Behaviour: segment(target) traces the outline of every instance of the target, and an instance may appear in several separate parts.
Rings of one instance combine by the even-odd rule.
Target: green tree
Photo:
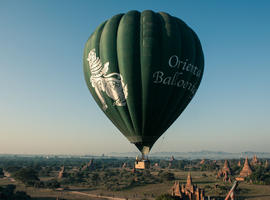
[[[39,176],[43,177],[50,176],[51,169],[47,167],[45,167],[39,170]]]
[[[0,177],[1,179],[4,175],[3,169],[1,167],[0,169]]]
[[[48,188],[53,189],[59,188],[61,186],[59,182],[57,180],[53,179],[54,180],[51,180],[44,182],[44,187]]]
[[[175,179],[174,174],[169,172],[161,171],[158,175],[160,176],[162,180],[168,181],[173,180]]]
[[[32,198],[24,192],[22,191],[16,191],[15,193],[16,186],[11,184],[9,185],[8,185],[4,187],[0,187],[0,199],[3,200],[29,200]]]
[[[203,171],[213,171],[218,169],[218,166],[214,163],[210,162],[212,163],[206,163],[201,165],[200,170]]]
[[[92,181],[93,181],[95,185],[97,185],[100,179],[100,177],[98,173],[93,173],[91,179],[92,177]]]
[[[270,184],[270,175],[264,167],[260,166],[256,167],[254,172],[253,172],[249,178],[251,179],[253,183],[260,184],[268,184],[266,185]]]
[[[38,175],[37,174],[37,170],[36,172],[33,168],[27,167],[28,168],[23,168],[18,171],[14,173],[13,177],[17,180],[18,180],[29,186],[34,186],[35,183],[39,181]]]
[[[27,192],[22,191],[18,191],[13,195],[13,199],[16,200],[31,200],[31,197],[30,196],[25,193]]]
[[[3,169],[6,169],[4,170],[12,174],[13,173],[14,173],[21,169],[21,167],[15,166],[9,166]]]
[[[178,199],[168,194],[163,194],[159,196],[155,199],[158,200],[174,200]]]

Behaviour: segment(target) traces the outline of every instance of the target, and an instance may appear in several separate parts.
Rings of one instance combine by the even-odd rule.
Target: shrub
[[[0,168],[0,178],[4,176],[4,173],[2,168]]]
[[[44,182],[44,187],[48,188],[53,189],[59,188],[61,186],[59,182],[58,181],[53,179],[54,180],[51,180]]]
[[[30,168],[23,168],[13,174],[14,178],[24,183],[25,185],[30,186],[34,186],[36,182],[40,181],[39,180],[38,175],[37,177],[37,173],[34,169]]]
[[[159,177],[160,176],[162,180],[168,181],[175,180],[174,174],[169,172],[165,172],[161,171],[163,172],[159,173]]]
[[[8,185],[4,187],[0,187],[0,199],[3,200],[29,200],[32,198],[24,192],[22,191],[17,191],[15,192],[16,187],[17,186],[9,184],[11,185]]]
[[[158,200],[176,200],[177,198],[172,196],[168,194],[163,194],[159,196],[155,199]]]

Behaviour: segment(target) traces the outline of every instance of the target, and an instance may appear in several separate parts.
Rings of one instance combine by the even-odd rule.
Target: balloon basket
[[[150,167],[150,161],[148,160],[136,160],[135,163],[135,169],[143,169],[141,170],[145,169],[149,169]]]

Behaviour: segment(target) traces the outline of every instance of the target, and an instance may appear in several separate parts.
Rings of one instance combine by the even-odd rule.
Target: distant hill
[[[250,151],[237,153],[232,153],[220,151],[196,151],[192,152],[154,152],[150,153],[149,157],[165,158],[169,158],[173,156],[178,159],[228,159],[235,159],[244,158],[248,155],[248,158],[252,158],[255,154],[259,158],[270,158],[270,153],[264,152],[254,152]],[[105,155],[108,155],[106,156],[125,157],[135,157],[140,154],[137,152],[131,152],[121,153],[113,152]]]

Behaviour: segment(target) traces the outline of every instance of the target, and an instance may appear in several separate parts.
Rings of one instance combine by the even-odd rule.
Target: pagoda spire
[[[269,166],[268,160],[266,160],[265,163],[265,168],[268,168]]]
[[[223,168],[222,170],[224,174],[226,171],[230,176],[231,172],[231,170],[229,164],[227,160],[225,160]]]
[[[185,186],[186,190],[191,191],[189,192],[194,193],[195,192],[193,183],[192,182],[191,174],[189,171],[187,178],[186,188]]]
[[[256,154],[253,156],[253,158],[251,164],[254,165],[256,165],[260,164],[259,160]]]
[[[187,177],[187,181],[186,186],[192,186],[193,185],[192,182],[191,173],[189,172]]]
[[[240,177],[246,177],[252,174],[252,171],[248,161],[248,157],[246,157],[243,169],[242,170],[240,173]]]
[[[237,166],[240,167],[241,167],[241,160],[239,160]]]

